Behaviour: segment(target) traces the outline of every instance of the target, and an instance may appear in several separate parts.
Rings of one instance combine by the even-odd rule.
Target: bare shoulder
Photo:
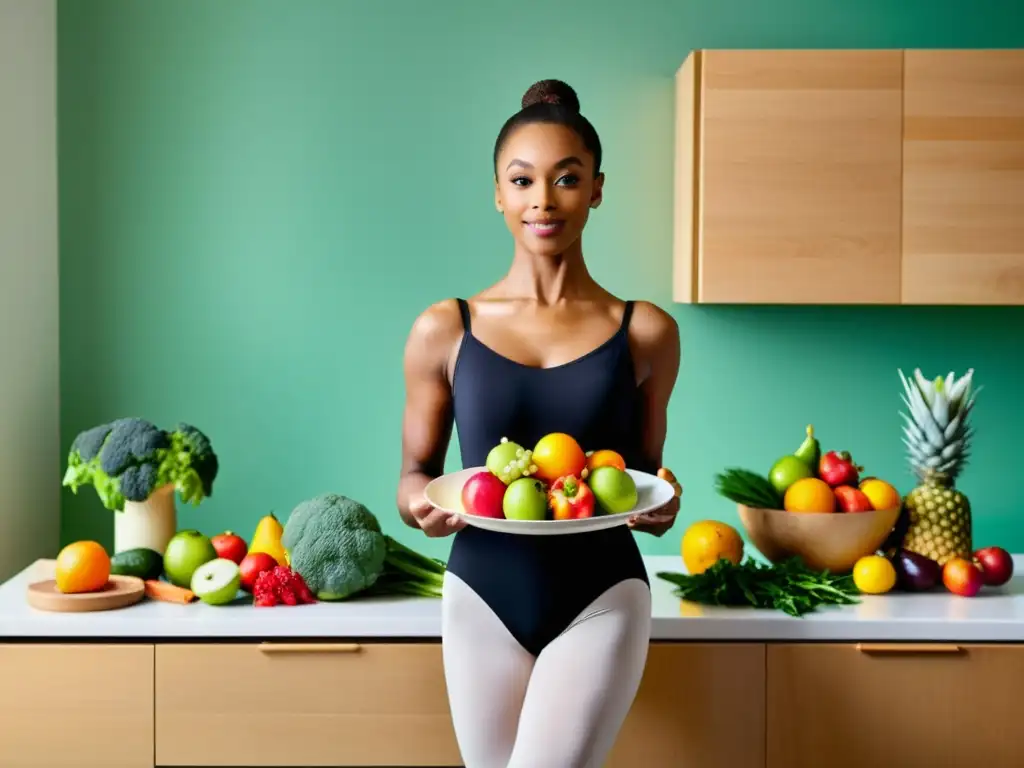
[[[429,306],[416,317],[412,325],[408,339],[410,343],[431,345],[456,341],[461,335],[463,331],[462,320],[457,301],[453,299],[445,299]]]
[[[457,301],[453,299],[446,299],[428,306],[414,319],[407,339],[405,355],[408,365],[421,371],[428,369],[440,372],[445,371],[452,352],[461,339],[463,332],[463,324]]]
[[[654,304],[646,301],[635,301],[634,308],[630,326],[631,334],[643,349],[655,349],[671,346],[679,347],[679,330],[677,321],[671,314]]]

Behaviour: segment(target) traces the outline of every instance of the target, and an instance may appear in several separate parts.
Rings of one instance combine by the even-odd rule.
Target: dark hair
[[[496,172],[498,156],[502,147],[512,132],[520,126],[533,123],[548,123],[566,126],[577,133],[588,150],[594,156],[594,173],[596,177],[600,172],[602,153],[600,139],[592,124],[580,112],[580,103],[574,89],[563,81],[552,79],[545,79],[532,84],[522,96],[521,109],[507,120],[498,135],[494,149],[494,163]]]

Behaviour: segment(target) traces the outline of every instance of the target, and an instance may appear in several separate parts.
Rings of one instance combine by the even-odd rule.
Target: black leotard
[[[496,353],[473,336],[467,302],[458,300],[465,331],[453,373],[454,416],[464,467],[484,466],[488,452],[504,437],[530,448],[545,434],[562,431],[576,438],[585,450],[612,449],[620,453],[630,467],[653,473],[658,469],[649,465],[642,452],[643,409],[627,335],[633,304],[628,301],[617,334],[592,351],[566,364],[544,369],[521,364]],[[471,587],[488,604],[522,646],[534,656],[565,629],[580,612],[604,591],[625,579],[636,578],[650,584],[633,532],[625,526],[571,535],[539,536],[507,534],[468,526],[456,533],[447,567]]]

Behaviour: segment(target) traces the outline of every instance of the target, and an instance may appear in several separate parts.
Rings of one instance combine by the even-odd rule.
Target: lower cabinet
[[[719,644],[659,643],[652,643],[644,676],[636,698],[605,768],[765,768],[765,644]]]
[[[152,645],[38,644],[0,644],[0,677],[3,695],[0,699],[0,765],[4,768],[154,768],[153,664],[155,651]]]
[[[959,768],[963,766],[1024,767],[1024,742],[1019,735],[1019,705],[1024,677],[1024,645],[866,644],[784,644],[767,646],[767,768],[863,768],[874,765],[883,768]]]
[[[440,647],[437,643],[346,643],[0,644],[0,673],[6,694],[0,701],[0,765],[4,768],[153,768],[157,766],[249,767],[322,766],[461,766],[449,716]],[[919,768],[1024,765],[1024,742],[1017,737],[1016,701],[1024,675],[1024,645],[687,643],[654,642],[641,688],[605,768],[864,768]]]
[[[162,766],[397,766],[458,766],[460,761],[448,711],[440,644],[220,643],[197,645],[159,644],[156,648],[155,712],[156,716],[155,763]]]

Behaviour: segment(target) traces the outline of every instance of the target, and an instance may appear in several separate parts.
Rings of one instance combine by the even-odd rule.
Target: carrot
[[[157,580],[144,580],[145,595],[153,599],[177,603],[187,604],[197,598],[191,590],[174,585],[168,582]]]

